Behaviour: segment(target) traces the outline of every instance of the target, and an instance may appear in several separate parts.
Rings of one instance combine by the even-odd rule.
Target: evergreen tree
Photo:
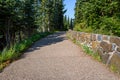
[[[119,20],[120,22],[120,17],[119,19],[120,14],[120,10],[119,5],[120,5],[120,1],[116,0],[100,0],[102,1],[96,0],[77,0],[75,10],[75,25],[76,25],[75,29],[77,30],[90,32],[101,33],[107,34],[118,35],[119,37],[120,31],[120,29],[119,25],[120,26]]]
[[[48,31],[56,29],[58,30],[62,30],[63,26],[63,16],[65,12],[64,9],[63,0],[42,0],[41,3],[41,8],[40,6],[41,11],[41,15],[42,13],[41,18],[42,18],[41,21],[43,28],[42,26],[43,31]]]
[[[73,19],[72,18],[68,18],[70,17],[65,15],[63,21],[64,19],[64,30],[72,29],[73,27]]]
[[[57,29],[58,30],[62,30],[63,28],[63,16],[65,11],[64,10],[63,0],[0,0],[0,43],[0,47],[1,45],[5,47],[6,46],[10,47],[10,45],[12,45],[16,42],[18,42],[25,38],[30,36],[37,31],[43,31],[41,32],[48,31],[53,31]]]

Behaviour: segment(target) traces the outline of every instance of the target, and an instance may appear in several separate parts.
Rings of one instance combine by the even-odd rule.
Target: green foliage
[[[83,48],[86,53],[90,55],[93,55],[93,51],[89,49],[91,48],[87,47],[89,46],[83,45]]]
[[[42,32],[46,31],[61,30],[64,28],[63,25],[63,16],[65,12],[63,2],[65,0],[41,0],[40,10],[41,16],[39,16],[38,20],[38,24],[39,22],[41,26],[38,28],[42,30],[40,31],[44,31]]]
[[[35,34],[36,32],[51,32],[55,30],[63,30],[64,27],[63,22],[63,16],[66,11],[65,9],[64,11],[64,6],[63,1],[65,0],[0,0],[0,43],[0,50],[2,50],[4,51],[0,53],[0,61],[5,61],[14,57],[16,57],[22,55],[18,53],[20,53],[28,48],[33,43],[40,38],[41,38],[49,34],[50,33],[48,33]],[[30,37],[30,36],[34,34],[34,36]],[[2,49],[5,48],[4,50]]]
[[[81,0],[77,0],[76,4],[75,13],[75,30],[89,32],[99,33],[104,34],[115,35],[119,36],[120,34],[120,16],[119,18],[120,14],[120,7],[119,9],[120,1],[118,0],[100,0],[102,1],[96,0],[86,0],[88,1]]]
[[[38,33],[31,36],[31,37],[24,40],[19,43],[17,43],[9,48],[8,50],[8,48],[4,48],[4,49],[0,54],[0,65],[1,65],[5,62],[9,60],[13,61],[14,60],[21,56],[23,54],[23,50],[24,51],[30,47],[33,43],[41,38],[42,38],[52,33],[48,32],[45,32],[47,33]],[[1,66],[1,68],[2,68],[2,67]]]
[[[110,64],[110,68],[112,71],[117,73],[120,74],[117,67],[113,64]]]
[[[3,35],[4,37],[2,43],[4,43],[4,48],[5,46],[9,47],[13,44],[22,40],[23,39],[32,35],[36,32],[44,32],[48,31],[48,32],[56,30],[62,30],[64,28],[63,21],[63,16],[66,10],[64,10],[63,0],[0,0],[0,35]],[[25,35],[24,36],[24,37],[21,36]],[[0,48],[2,49],[1,46]]]
[[[90,27],[86,28],[86,26],[85,22],[81,23],[80,23],[76,25],[75,25],[74,29],[75,31],[88,32],[88,33],[91,32],[91,33],[94,32],[92,28],[93,27]]]
[[[71,19],[65,15],[63,20],[64,24],[64,28],[63,29],[65,30],[72,29],[73,25],[73,21],[71,17]]]
[[[95,59],[99,61],[101,61],[101,58],[99,54],[98,53],[94,53],[88,46],[84,45],[82,45],[82,47],[86,54],[90,55],[91,56]]]
[[[6,48],[4,49],[1,55],[1,58],[0,63],[2,61],[3,62],[7,60],[10,60],[12,56],[13,56],[15,51],[13,47],[12,46],[9,50]]]

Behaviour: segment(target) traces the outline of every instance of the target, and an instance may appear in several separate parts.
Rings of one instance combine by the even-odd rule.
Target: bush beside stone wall
[[[120,37],[109,36],[107,35],[96,34],[90,33],[80,32],[69,30],[68,33],[67,33],[72,40],[76,40],[82,44],[86,45],[93,50],[93,51],[98,53],[99,54],[101,58],[103,63],[107,64],[109,66],[114,66],[114,68],[118,71],[116,72],[120,73]]]

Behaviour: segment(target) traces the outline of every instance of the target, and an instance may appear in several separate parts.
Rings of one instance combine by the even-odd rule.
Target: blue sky
[[[74,12],[75,4],[76,0],[66,0],[64,1],[65,7],[66,10],[67,8],[67,12],[64,14],[66,15],[70,17],[70,18],[74,18]]]

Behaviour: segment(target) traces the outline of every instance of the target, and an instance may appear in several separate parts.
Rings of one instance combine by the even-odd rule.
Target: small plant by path
[[[72,39],[73,43],[77,44],[78,46],[82,47],[83,50],[86,54],[91,56],[98,61],[101,62],[101,58],[99,54],[96,52],[96,53],[90,49],[87,45],[85,45],[79,44],[81,43],[76,40],[74,38],[73,41]],[[70,39],[69,35],[68,38]]]

